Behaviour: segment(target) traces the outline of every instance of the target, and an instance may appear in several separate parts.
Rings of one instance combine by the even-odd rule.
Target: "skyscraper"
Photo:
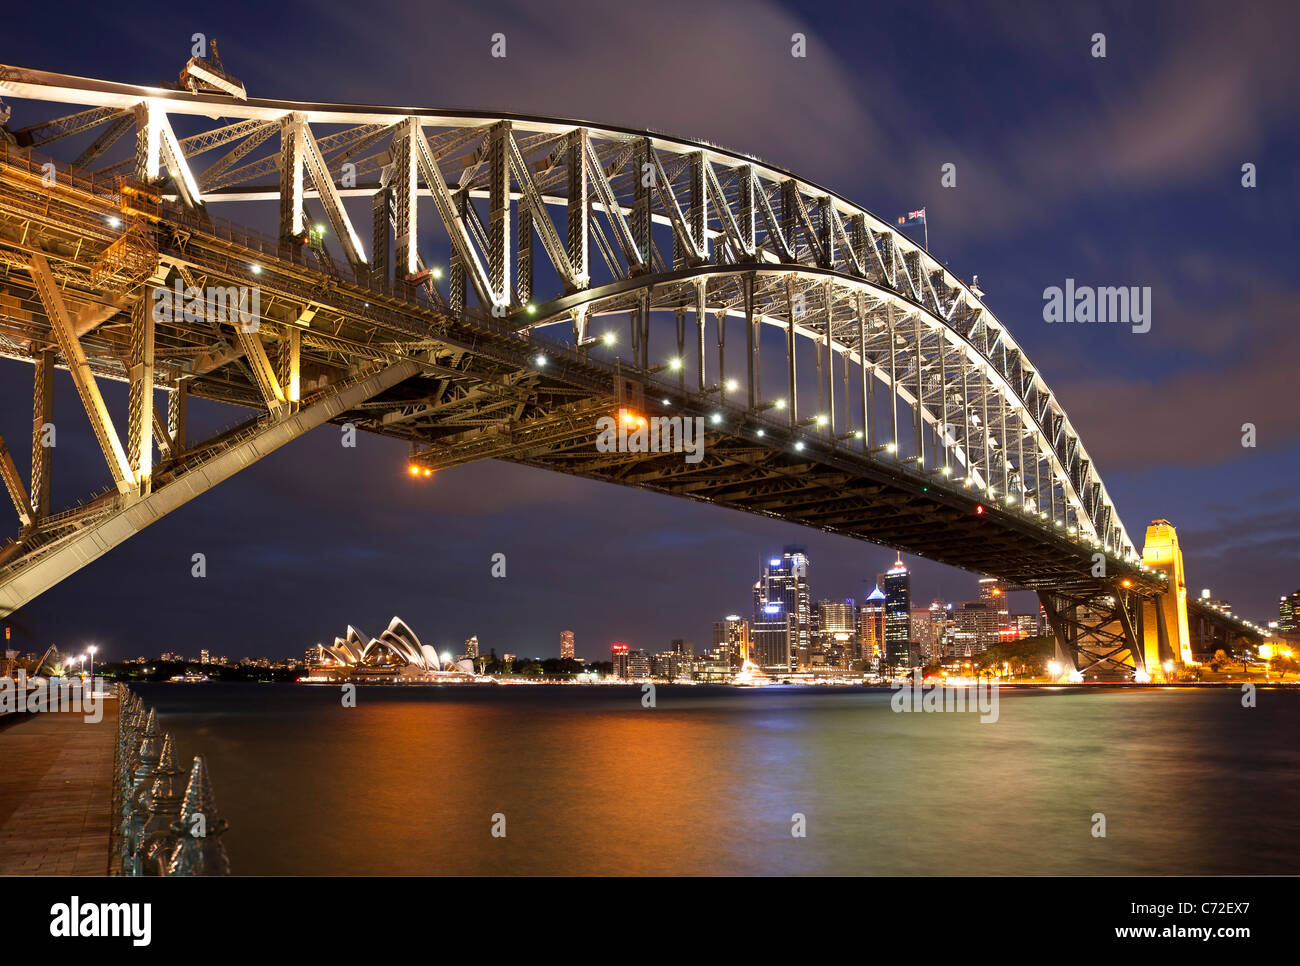
[[[893,671],[903,670],[911,666],[910,646],[911,638],[910,571],[902,564],[900,552],[894,566],[883,575],[883,583],[885,598],[885,662]]]
[[[624,679],[630,677],[629,668],[629,644],[619,642],[611,644],[612,677]]]
[[[464,645],[465,649],[464,653],[466,657],[472,660],[477,658],[479,653],[479,642],[476,635],[467,639]]]
[[[1282,634],[1294,634],[1300,631],[1300,589],[1294,593],[1280,598],[1278,629]]]
[[[758,663],[769,670],[810,667],[815,623],[808,575],[809,563],[805,549],[799,546],[786,546],[781,557],[773,557],[768,560],[754,589],[754,625],[763,624],[763,642]],[[778,622],[785,626],[784,655],[780,654],[774,639]]]
[[[825,600],[818,603],[818,640],[814,662],[846,671],[854,660],[858,660],[857,617],[853,600],[847,598],[845,601]]]
[[[987,577],[979,579],[980,599],[995,616],[996,630],[996,637],[990,644],[999,642],[1004,636],[1009,639],[1012,635],[1005,635],[1001,632],[1012,630],[1009,608],[1009,589],[1006,583],[996,578]]]
[[[752,660],[767,671],[776,672],[788,671],[792,669],[789,647],[789,629],[782,601],[760,601],[755,604],[755,617],[751,624],[751,640]]]
[[[565,630],[561,632],[561,652],[560,657],[563,659],[575,659],[575,641],[574,632],[570,630]]]
[[[675,664],[678,675],[689,677],[693,671],[695,656],[693,641],[686,639],[672,639],[671,644],[671,650],[675,658]]]
[[[738,615],[729,615],[723,620],[713,622],[713,644],[719,658],[725,660],[734,668],[740,668],[750,655],[750,633],[749,622]]]
[[[884,655],[884,628],[885,596],[877,583],[864,601],[860,609],[860,619],[859,630],[861,645],[862,659],[868,667],[875,671],[879,671]]]

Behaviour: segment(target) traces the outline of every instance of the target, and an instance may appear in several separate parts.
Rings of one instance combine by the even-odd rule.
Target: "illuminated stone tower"
[[[1152,521],[1146,532],[1143,554],[1144,563],[1167,574],[1169,592],[1143,603],[1143,644],[1147,671],[1155,681],[1168,678],[1166,662],[1188,662],[1192,661],[1187,609],[1187,594],[1183,562],[1175,528],[1166,520]]]

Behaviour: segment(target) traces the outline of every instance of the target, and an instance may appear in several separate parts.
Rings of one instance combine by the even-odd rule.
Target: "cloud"
[[[335,47],[277,45],[274,71],[265,75],[280,97],[293,90],[312,99],[546,114],[701,139],[755,155],[813,180],[842,181],[885,152],[883,136],[861,101],[851,72],[803,19],[774,2],[664,0],[653,6],[585,1],[544,7],[516,0],[461,6],[441,17],[422,4],[377,0],[367,4],[364,18],[352,0],[328,0],[313,6],[311,16],[325,21],[329,35],[342,38]],[[806,58],[791,57],[791,36],[797,32],[807,35],[809,52]],[[505,34],[507,57],[491,57],[492,36]],[[323,73],[320,63],[340,66]]]
[[[954,26],[977,30],[994,55],[1018,61],[1040,57],[1034,89],[1009,89],[995,110],[1018,120],[997,149],[995,137],[975,140],[989,146],[972,154],[965,139],[936,133],[912,146],[917,165],[929,175],[939,154],[959,161],[960,183],[971,190],[943,193],[944,232],[972,234],[1005,231],[1043,220],[1046,212],[1094,198],[1146,191],[1173,191],[1217,177],[1234,184],[1241,164],[1266,145],[1277,123],[1291,118],[1294,92],[1300,84],[1300,63],[1290,39],[1300,32],[1300,7],[1277,5],[1198,2],[1147,8],[1139,15],[1085,8],[1063,16],[1058,8],[1034,14],[1019,4],[998,4],[969,23],[974,10],[948,9]],[[1108,58],[1094,60],[1087,49],[1093,32],[1107,33]],[[1052,75],[1071,82],[1068,90],[1053,91]]]

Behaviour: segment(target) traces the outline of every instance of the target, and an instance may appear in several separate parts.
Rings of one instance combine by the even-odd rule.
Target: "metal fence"
[[[112,805],[113,826],[109,874],[132,876],[230,875],[229,861],[220,837],[229,824],[219,817],[204,757],[196,755],[187,772],[176,765],[172,735],[159,730],[154,709],[147,709],[141,699],[121,683],[116,684],[119,709]]]

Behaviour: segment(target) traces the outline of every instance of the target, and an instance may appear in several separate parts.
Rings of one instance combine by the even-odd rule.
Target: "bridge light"
[[[737,380],[733,379],[728,379],[725,384],[727,392],[734,392],[738,390],[739,384]]]
[[[781,398],[776,400],[774,404],[775,408],[780,409],[784,409],[786,405],[786,402],[784,398]]]
[[[861,439],[864,437],[864,433],[861,431],[855,431],[853,435],[857,439]]]
[[[606,331],[603,336],[603,341],[606,346],[612,346],[616,344],[617,338],[616,334],[612,331]]]
[[[107,222],[110,228],[116,229],[121,226],[121,219],[115,215],[108,217]]]
[[[538,368],[542,368],[547,364],[547,360],[544,355],[539,353],[535,358],[535,363]]]
[[[818,414],[816,418],[816,424],[819,426],[824,426],[827,421],[827,417],[823,414]]]
[[[409,467],[409,471],[412,476],[418,476],[420,472],[420,467],[415,464],[411,464]]]
[[[262,272],[262,267],[256,263],[251,266],[251,273],[255,275],[260,275]]]
[[[438,280],[442,279],[442,269],[438,267],[434,267],[431,271],[431,275],[433,279]]]
[[[765,430],[761,429],[759,429],[755,434],[759,437],[764,437],[765,435]]]
[[[535,314],[537,311],[537,306],[533,303],[529,302],[526,307],[527,314]]]
[[[682,369],[683,363],[680,358],[674,357],[669,362],[669,368],[674,371],[678,371]]]
[[[887,452],[891,453],[895,453],[897,448],[896,443],[892,442],[886,444],[886,448]]]
[[[430,468],[425,468],[422,475],[427,478],[433,474],[433,470]]]
[[[804,443],[801,441],[797,441],[794,447],[796,450],[801,451],[804,449]]]
[[[711,421],[714,425],[721,423],[722,419],[722,415],[719,413],[714,413],[711,417]]]
[[[975,515],[983,515],[985,511],[985,507],[981,504],[976,506],[975,511]]]
[[[950,466],[946,466],[942,468],[942,472],[944,476],[951,476],[952,470]]]
[[[665,406],[669,406],[670,404],[670,400],[666,398],[664,398],[661,403]]]
[[[1132,586],[1132,581],[1129,579],[1124,579],[1121,585],[1127,588]]]

